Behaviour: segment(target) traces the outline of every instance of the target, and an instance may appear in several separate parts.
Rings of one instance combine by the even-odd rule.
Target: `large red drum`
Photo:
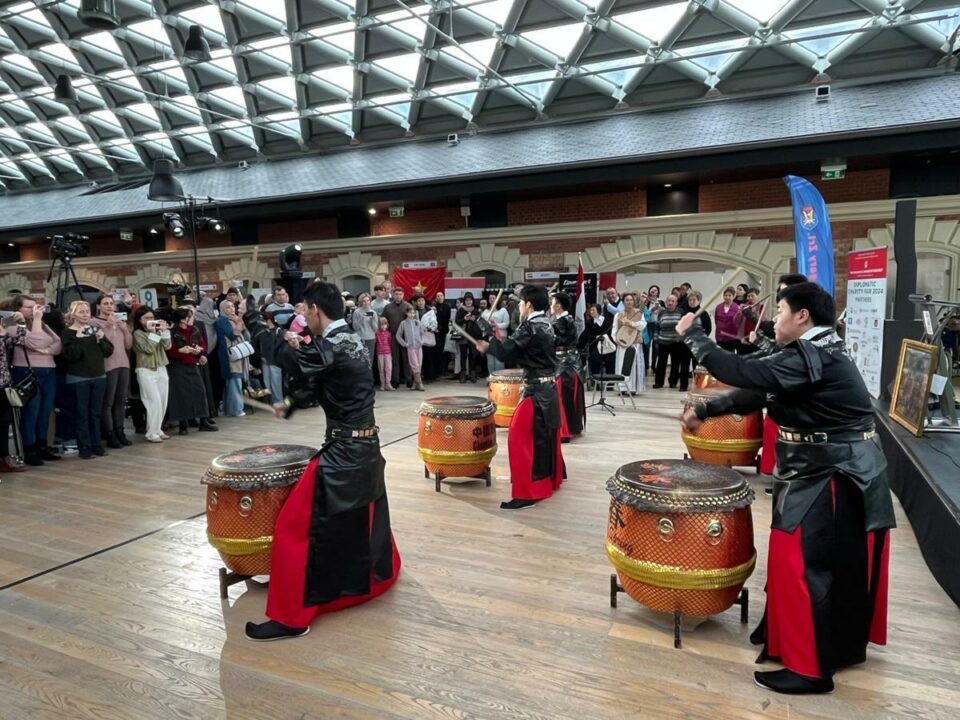
[[[490,463],[497,450],[496,426],[493,418],[495,410],[494,404],[485,398],[464,396],[432,398],[422,403],[419,409],[418,452],[425,465],[425,475],[435,474],[435,488],[439,493],[441,480],[448,477],[482,477],[490,484]]]
[[[276,519],[293,486],[298,480],[317,450],[311,447],[281,444],[249,447],[216,457],[202,479],[207,488],[206,507],[208,541],[219,553],[225,565],[234,572],[244,576],[267,575],[270,571],[270,555]]]
[[[721,382],[714,377],[704,366],[698,364],[693,373],[693,386],[695,390],[704,390],[710,388],[727,389],[731,386]]]
[[[706,419],[697,430],[690,432],[685,429],[681,429],[681,436],[691,458],[701,462],[730,467],[745,466],[755,467],[757,463],[757,455],[762,445],[763,433],[763,415],[761,410],[745,415],[731,414]],[[684,407],[685,411],[697,404],[702,404],[726,390],[718,386],[702,390],[693,390],[687,393]]]
[[[756,560],[750,504],[754,498],[754,491],[736,471],[687,460],[650,460],[623,465],[608,481],[607,488],[611,496],[606,544],[608,558],[615,568],[623,589],[636,601],[654,610],[694,616],[706,616],[724,611],[735,602],[744,583],[753,571]]]
[[[490,373],[488,380],[488,399],[495,405],[496,409],[494,416],[496,427],[509,428],[513,415],[520,400],[523,388],[523,369],[504,369]]]

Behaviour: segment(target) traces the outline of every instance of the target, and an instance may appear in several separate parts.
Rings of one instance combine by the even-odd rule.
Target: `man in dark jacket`
[[[412,383],[412,377],[409,373],[406,352],[397,341],[396,336],[401,323],[406,319],[407,310],[412,307],[409,303],[403,300],[404,294],[404,288],[396,287],[391,290],[391,302],[385,306],[381,315],[387,318],[392,338],[391,342],[392,356],[392,372],[391,383],[394,388],[399,387],[400,383],[405,382],[409,388]]]

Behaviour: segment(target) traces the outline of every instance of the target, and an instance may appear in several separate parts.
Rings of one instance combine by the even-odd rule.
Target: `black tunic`
[[[553,320],[553,327],[555,338],[555,352],[558,364],[557,374],[561,382],[563,400],[561,409],[566,418],[568,431],[572,434],[578,434],[582,432],[585,422],[585,405],[583,391],[583,367],[578,346],[578,334],[575,319],[568,312]],[[575,378],[578,379],[575,392]]]
[[[771,419],[784,430],[805,434],[824,433],[844,440],[813,443],[777,441],[773,529],[791,532],[798,526],[832,475],[839,474],[851,479],[863,495],[865,510],[865,531],[895,527],[894,512],[885,473],[886,461],[876,439],[855,441],[848,438],[874,430],[874,412],[870,396],[854,363],[844,352],[843,342],[832,330],[826,329],[811,340],[798,340],[769,355],[739,356],[721,349],[694,324],[683,339],[697,359],[719,380],[737,388],[696,409],[699,418],[732,413],[744,414],[767,406]]]
[[[306,576],[304,605],[316,605],[342,597],[369,594],[371,569],[377,581],[392,578],[392,542],[384,477],[385,461],[381,455],[378,437],[343,437],[338,433],[369,428],[375,426],[374,407],[375,395],[370,356],[364,344],[342,320],[330,325],[324,338],[317,337],[295,351],[283,339],[283,331],[271,331],[256,312],[244,315],[244,321],[258,347],[268,346],[290,382],[291,395],[294,400],[316,399],[326,415],[326,434],[317,465]],[[374,524],[370,526],[372,504]]]
[[[533,437],[534,455],[533,480],[553,477],[556,454],[557,430],[560,426],[560,406],[555,384],[542,380],[555,377],[557,369],[554,331],[547,317],[540,311],[523,320],[511,337],[499,341],[488,322],[482,318],[477,321],[480,332],[489,345],[489,353],[506,363],[513,362],[523,370],[524,385],[521,398],[529,397],[533,403],[534,413]]]

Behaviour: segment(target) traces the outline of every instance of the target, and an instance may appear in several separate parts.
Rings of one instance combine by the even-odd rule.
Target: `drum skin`
[[[763,415],[761,410],[745,415],[732,414],[705,419],[698,429],[692,432],[682,429],[681,436],[692,459],[702,462],[730,467],[743,466],[755,466],[757,462],[757,455],[762,445],[763,435]],[[685,411],[697,403],[704,403],[716,394],[723,391],[721,387],[716,386],[703,390],[691,391],[687,394],[684,406]]]
[[[496,407],[494,418],[497,427],[505,428],[509,427],[516,408],[519,403],[523,387],[522,383],[523,373],[522,369],[505,369],[490,374],[488,381],[488,398]]]
[[[422,403],[419,409],[418,452],[428,471],[442,478],[451,477],[484,477],[497,448],[494,404],[485,398],[462,396],[432,398]]]
[[[733,387],[717,380],[704,366],[700,365],[693,371],[693,386],[695,390],[704,390],[710,388],[727,389]]]
[[[735,471],[692,461],[654,460],[622,466],[608,483],[611,499],[606,540],[608,557],[616,569],[621,586],[636,601],[654,610],[694,616],[706,616],[724,611],[735,602],[744,583],[752,572],[756,561],[750,504],[754,498],[753,491]]]
[[[270,571],[270,554],[276,519],[293,486],[297,482],[310,460],[317,452],[315,448],[295,445],[268,445],[241,449],[215,458],[201,481],[207,485],[206,506],[208,540],[218,551],[227,568],[241,575],[267,575]]]

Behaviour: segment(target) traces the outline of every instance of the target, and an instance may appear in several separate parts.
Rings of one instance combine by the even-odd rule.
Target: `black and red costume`
[[[265,615],[290,628],[306,628],[317,614],[335,611],[368,601],[389,589],[398,577],[401,563],[391,530],[384,476],[385,461],[381,455],[373,409],[375,394],[368,350],[343,320],[333,321],[321,336],[295,350],[283,340],[283,330],[270,330],[255,311],[243,317],[257,347],[268,347],[290,383],[292,400],[316,399],[326,415],[326,439],[285,502],[276,522],[271,555],[271,575]]]
[[[560,439],[561,410],[556,385],[555,337],[551,323],[541,310],[528,315],[509,338],[501,341],[496,338],[490,325],[483,318],[477,321],[481,333],[489,345],[489,353],[506,363],[512,363],[523,370],[523,392],[508,429],[509,458],[513,499],[521,500],[540,500],[548,498],[559,488],[564,478],[564,468]]]
[[[586,423],[585,395],[582,375],[583,366],[578,346],[578,333],[575,320],[567,311],[553,320],[553,328],[555,339],[555,351],[557,363],[557,390],[561,405],[561,422],[560,435],[561,439],[569,439],[582,433]]]
[[[813,328],[798,340],[769,355],[739,356],[721,349],[694,324],[683,341],[714,377],[737,388],[695,409],[699,418],[733,413],[745,414],[765,406],[780,432],[776,447],[777,464],[774,479],[774,506],[767,567],[767,606],[763,625],[752,638],[764,641],[766,656],[780,660],[788,670],[807,678],[828,679],[837,669],[864,661],[867,643],[886,644],[889,529],[895,527],[894,512],[885,473],[886,462],[874,436],[874,412],[868,392],[856,366],[844,352],[843,342],[830,327]]]

